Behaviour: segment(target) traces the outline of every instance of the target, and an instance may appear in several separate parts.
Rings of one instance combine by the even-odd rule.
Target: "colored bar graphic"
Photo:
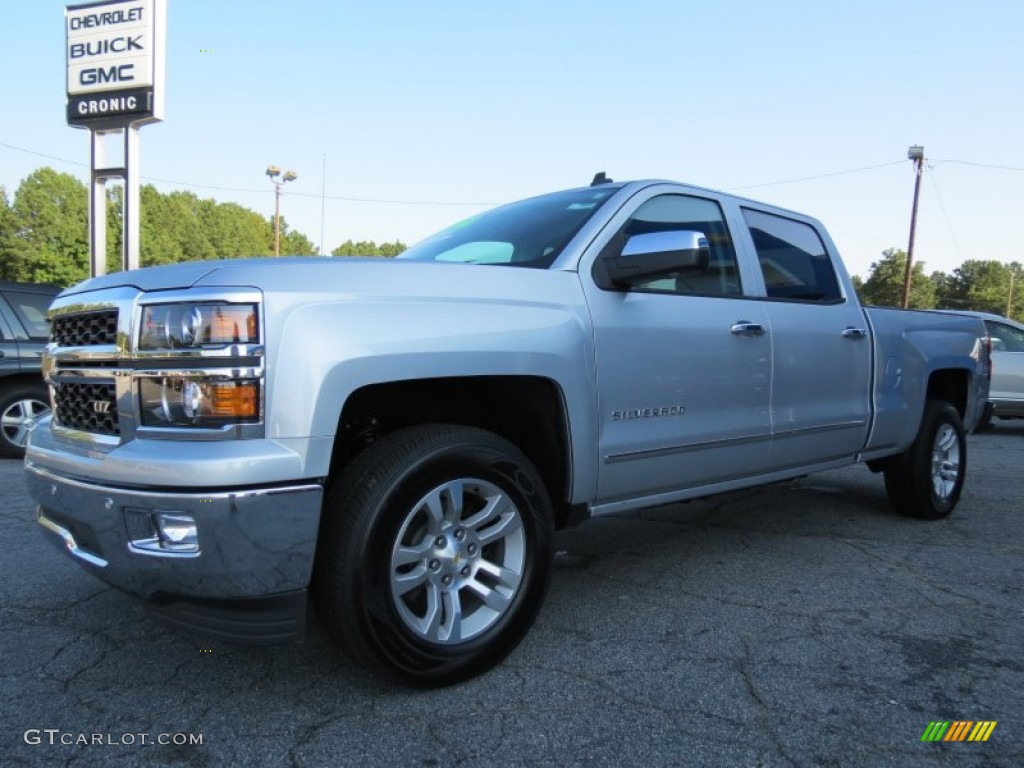
[[[921,738],[921,741],[940,741],[951,724],[947,721],[931,721]]]
[[[947,721],[931,721],[919,740],[933,742],[939,741],[950,742],[957,742],[970,741],[974,742],[987,741],[997,725],[997,721]]]
[[[994,729],[998,721],[980,721],[976,726],[968,738],[969,741],[987,741]]]
[[[970,728],[974,723],[970,721],[954,721],[949,731],[943,741],[963,741],[966,737]]]

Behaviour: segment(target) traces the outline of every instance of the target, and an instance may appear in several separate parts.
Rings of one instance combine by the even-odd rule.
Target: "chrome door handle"
[[[734,323],[731,327],[731,333],[735,335],[754,336],[759,336],[765,334],[765,329],[764,325],[741,320]]]
[[[864,338],[868,335],[866,329],[851,327],[847,327],[842,331],[842,335],[844,338],[857,339]]]

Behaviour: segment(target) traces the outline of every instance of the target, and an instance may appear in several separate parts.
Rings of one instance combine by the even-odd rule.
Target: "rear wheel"
[[[552,557],[552,515],[545,487],[529,461],[516,447],[494,434],[462,426],[434,425],[404,429],[387,435],[361,453],[331,485],[327,496],[317,560],[316,589],[318,606],[329,632],[361,663],[416,685],[446,685],[478,674],[499,662],[517,645],[534,620],[545,594]]]
[[[885,470],[885,481],[888,495],[896,510],[908,516],[936,520],[950,514],[960,498],[966,470],[966,442],[963,427],[958,411],[946,401],[928,400],[918,434],[910,448],[902,455],[891,460]]]
[[[35,387],[22,385],[0,394],[0,458],[20,458],[24,456],[29,431],[38,418],[49,412],[48,392],[44,386]]]

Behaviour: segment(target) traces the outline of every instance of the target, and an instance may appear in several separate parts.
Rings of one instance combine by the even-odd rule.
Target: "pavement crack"
[[[792,766],[799,765],[789,755],[776,730],[773,723],[778,719],[773,716],[773,707],[761,694],[753,678],[750,665],[751,643],[749,636],[742,637],[744,652],[738,661],[738,670],[750,697],[756,706],[756,715],[762,730],[766,733],[779,756]]]

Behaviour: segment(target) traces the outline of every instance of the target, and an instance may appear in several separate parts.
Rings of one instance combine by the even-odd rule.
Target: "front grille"
[[[68,382],[55,384],[55,393],[56,419],[64,427],[88,432],[115,436],[120,434],[118,419],[115,387],[114,383],[92,383]]]
[[[94,346],[115,344],[118,324],[118,310],[112,309],[79,314],[59,315],[51,319],[51,340],[60,346]]]

